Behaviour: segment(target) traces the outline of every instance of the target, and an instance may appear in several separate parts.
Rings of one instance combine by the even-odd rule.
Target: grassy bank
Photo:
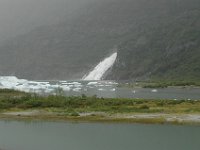
[[[200,87],[200,82],[198,81],[189,81],[191,82],[185,81],[153,81],[155,82],[151,81],[147,82],[146,80],[146,82],[142,81],[137,81],[139,82],[129,83],[122,83],[117,86],[122,87],[126,87],[133,88],[137,87],[146,88],[160,88],[175,87],[186,87],[191,86],[196,87]]]
[[[186,100],[155,100],[135,99],[131,99],[117,98],[119,99],[111,98],[98,98],[95,96],[91,97],[87,97],[83,95],[79,97],[67,97],[58,95],[52,96],[53,95],[47,96],[39,96],[35,94],[31,94],[9,90],[0,90],[0,111],[12,109],[30,109],[37,108],[41,109],[46,108],[50,108],[53,110],[59,109],[69,113],[74,112],[89,112],[93,111],[115,113],[134,113],[132,112],[139,113],[200,113],[200,101]]]
[[[67,97],[58,95],[52,96],[39,96],[35,94],[31,94],[27,93],[14,91],[10,90],[0,90],[0,118],[13,117],[22,117],[33,116],[37,118],[51,118],[55,120],[59,118],[61,119],[65,119],[98,121],[118,121],[152,123],[162,123],[166,121],[162,115],[153,116],[138,116],[144,114],[174,114],[178,115],[195,114],[200,114],[200,101],[172,100],[161,100],[129,99],[122,99],[102,98],[98,98],[95,96],[91,97],[87,97],[83,95],[79,97]],[[36,113],[32,112],[36,110]],[[135,117],[132,115],[138,115]]]

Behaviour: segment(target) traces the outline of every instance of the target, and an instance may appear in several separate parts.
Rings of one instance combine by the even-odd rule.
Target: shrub
[[[149,106],[145,105],[143,105],[138,108],[142,109],[149,109]]]
[[[70,115],[75,117],[80,116],[79,113],[75,112],[71,113]]]

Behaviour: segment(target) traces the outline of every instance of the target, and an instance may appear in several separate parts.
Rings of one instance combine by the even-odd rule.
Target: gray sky
[[[0,41],[16,35],[25,33],[25,32],[29,31],[38,26],[56,23],[62,21],[64,17],[68,17],[75,11],[81,7],[86,2],[92,0],[0,0]]]

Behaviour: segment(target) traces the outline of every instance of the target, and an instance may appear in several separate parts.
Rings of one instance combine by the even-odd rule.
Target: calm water
[[[185,99],[200,100],[200,88],[188,87],[190,88],[173,88],[155,89],[133,88],[131,88],[119,87],[117,82],[113,81],[78,81],[30,81],[26,80],[18,79],[15,77],[0,77],[0,89],[3,88],[14,89],[29,92],[31,92],[43,94],[58,94],[59,91],[60,93],[59,94],[63,94],[67,96],[78,96],[84,94],[88,96],[90,96],[97,95],[98,97],[111,98],[134,98],[155,99]]]
[[[118,83],[117,83],[113,81],[47,81],[49,85],[53,86],[55,89],[56,85],[60,87],[64,90],[64,95],[69,96],[79,96],[83,94],[90,96],[97,95],[98,97],[111,98],[135,98],[154,99],[167,99],[188,100],[200,100],[200,88],[193,87],[181,88],[162,88],[158,89],[142,88],[134,88],[118,87]]]
[[[161,125],[152,125],[130,124],[111,124],[89,123],[83,123],[49,122],[28,122],[6,121],[0,121],[0,149],[7,150],[199,150],[200,146],[200,127],[192,126],[183,126]]]

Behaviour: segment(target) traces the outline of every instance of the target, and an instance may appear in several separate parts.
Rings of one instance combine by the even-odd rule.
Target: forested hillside
[[[106,79],[115,79],[119,80],[138,79],[144,80],[148,79],[171,80],[200,80],[200,0],[98,0],[85,5],[74,14],[72,18],[64,20],[60,23],[53,25],[39,27],[26,34],[11,39],[0,45],[0,75],[15,75],[21,78],[34,79],[79,79],[93,68],[100,61],[114,51],[118,51],[118,57],[116,62]]]

